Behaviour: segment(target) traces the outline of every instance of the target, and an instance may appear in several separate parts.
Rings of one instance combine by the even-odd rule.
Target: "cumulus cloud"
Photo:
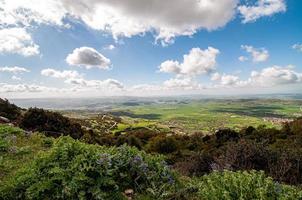
[[[34,23],[37,24],[42,24],[40,23],[58,25],[60,26],[64,24],[63,21],[64,18],[67,13],[66,9],[63,6],[61,1],[57,0],[24,0],[20,1],[4,0],[0,0],[0,22],[1,26],[20,26],[27,27]]]
[[[214,73],[213,75],[212,73],[211,80],[214,81],[218,81],[220,85],[225,86],[238,86],[240,82],[240,78],[238,76],[225,74]]]
[[[259,71],[252,71],[249,78],[245,80],[241,80],[238,76],[225,74],[221,75],[218,73],[212,74],[212,81],[219,82],[215,86],[215,88],[222,87],[247,87],[252,88],[271,87],[283,85],[293,84],[297,84],[302,83],[302,73],[294,71],[294,67],[291,65],[285,67],[277,66],[268,67],[263,69]]]
[[[224,26],[233,18],[238,0],[205,0],[201,1],[191,0],[186,1],[180,0],[169,1],[153,0],[123,0],[125,1],[113,0],[109,1],[103,0],[94,0],[82,2],[71,0],[63,0],[65,7],[68,8],[69,12],[81,19],[92,28],[100,30],[110,31],[115,38],[122,36],[126,37],[130,37],[134,35],[142,34],[148,31],[156,31],[156,39],[161,39],[165,42],[171,42],[173,38],[179,35],[192,35],[199,29],[213,30]]]
[[[286,5],[285,0],[258,0],[256,4],[251,6],[243,5],[239,6],[238,9],[243,18],[242,22],[244,23],[253,22],[262,17],[267,16],[271,16],[277,13],[284,12],[286,11]]]
[[[295,44],[291,47],[294,49],[300,52],[302,52],[302,44],[297,44],[299,43]]]
[[[0,67],[0,72],[6,72],[16,74],[20,74],[26,72],[30,72],[29,70],[23,67],[13,66],[15,67],[9,67],[5,66],[7,67]]]
[[[290,65],[285,67],[278,66],[274,66],[262,69],[260,72],[254,70],[251,74],[250,82],[253,84],[264,86],[270,86],[287,84],[291,84],[300,83],[302,80],[302,73],[297,73],[299,72],[294,71],[293,66]]]
[[[73,50],[73,52],[67,56],[66,61],[69,65],[82,66],[86,68],[87,69],[95,68],[104,69],[109,69],[111,64],[111,61],[96,50],[94,48],[88,47],[81,47]]]
[[[202,74],[206,74],[211,72],[215,70],[216,66],[216,58],[219,53],[220,53],[219,50],[212,47],[208,47],[207,49],[203,50],[199,48],[194,48],[187,54],[183,56],[183,60],[182,63],[177,62],[179,61],[168,60],[164,62],[159,66],[159,70],[160,72],[169,73],[174,73],[178,75],[190,76],[194,76]]]
[[[31,35],[23,28],[3,28],[5,29],[0,29],[0,53],[6,53],[19,54],[25,56],[31,56],[38,55],[39,53],[39,46],[33,42]]]
[[[49,77],[65,79],[80,78],[83,76],[81,75],[76,71],[67,70],[61,71],[49,68],[47,69],[45,69],[41,71],[41,75]]]
[[[214,30],[224,26],[235,16],[238,0],[204,0],[200,1],[196,0],[176,0],[172,1],[150,0],[126,0],[122,1],[118,0],[90,0],[86,1],[78,0],[24,0],[20,1],[2,0],[0,12],[0,23],[6,25],[19,25],[26,26],[34,23],[38,24],[42,23],[61,26],[65,25],[64,20],[67,16],[82,21],[91,28],[112,33],[114,38],[125,37],[131,37],[135,35],[140,35],[149,32],[155,33],[156,38],[166,44],[172,42],[176,36],[191,35],[201,29]]]
[[[241,48],[251,55],[253,62],[263,62],[268,60],[269,56],[269,51],[264,48],[255,48],[252,46],[246,45],[242,45]]]

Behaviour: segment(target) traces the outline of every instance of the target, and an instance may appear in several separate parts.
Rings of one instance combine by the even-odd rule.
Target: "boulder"
[[[4,117],[0,116],[0,123],[10,123],[10,120]]]

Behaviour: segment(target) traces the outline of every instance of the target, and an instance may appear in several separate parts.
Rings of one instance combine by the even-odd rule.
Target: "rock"
[[[132,200],[133,199],[134,191],[133,189],[126,189],[124,192],[124,194],[128,200]]]
[[[0,116],[0,123],[10,123],[10,120],[4,117]]]
[[[29,137],[34,133],[31,131],[23,131],[24,135],[28,137]]]

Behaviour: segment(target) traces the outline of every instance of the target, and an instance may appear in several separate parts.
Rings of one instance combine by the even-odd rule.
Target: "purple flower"
[[[139,164],[143,161],[141,157],[142,156],[136,156],[132,159],[132,163],[135,164]]]

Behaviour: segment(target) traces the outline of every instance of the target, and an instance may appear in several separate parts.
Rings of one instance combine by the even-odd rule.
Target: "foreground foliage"
[[[302,192],[299,190],[289,186],[283,185],[273,181],[271,178],[267,178],[265,174],[262,172],[253,171],[249,172],[235,172],[225,171],[223,172],[214,172],[207,176],[200,178],[196,179],[192,182],[194,186],[198,189],[197,195],[200,199],[207,200],[233,200],[237,199],[252,200],[257,200],[261,199],[265,200],[286,199],[302,199]]]
[[[122,192],[126,189],[134,189],[135,192],[142,193],[146,193],[153,191],[152,196],[163,195],[156,192],[161,192],[174,185],[175,179],[173,174],[160,156],[152,156],[133,148],[123,146],[119,148],[111,148],[85,144],[67,137],[63,137],[58,140],[55,145],[49,152],[41,154],[33,163],[26,166],[1,189],[1,196],[5,199],[49,199],[50,194],[52,199],[124,199]],[[157,189],[162,187],[162,191]]]
[[[208,175],[192,178],[179,176],[169,169],[162,156],[153,156],[133,148],[125,146],[117,147],[109,147],[86,144],[68,137],[63,137],[56,139],[47,138],[42,134],[35,134],[27,135],[21,129],[0,125],[0,133],[2,140],[13,136],[15,141],[9,141],[7,147],[15,149],[14,153],[6,150],[1,152],[5,165],[0,168],[1,173],[5,169],[15,170],[4,173],[5,177],[0,177],[0,200],[18,199],[95,199],[122,200],[126,198],[123,192],[127,189],[134,189],[133,199],[138,200],[186,200],[223,199],[227,200],[238,199],[302,199],[301,191],[291,186],[280,184],[267,177],[263,172],[252,171],[248,172],[243,171],[233,172],[228,171],[218,172],[213,172]]]

